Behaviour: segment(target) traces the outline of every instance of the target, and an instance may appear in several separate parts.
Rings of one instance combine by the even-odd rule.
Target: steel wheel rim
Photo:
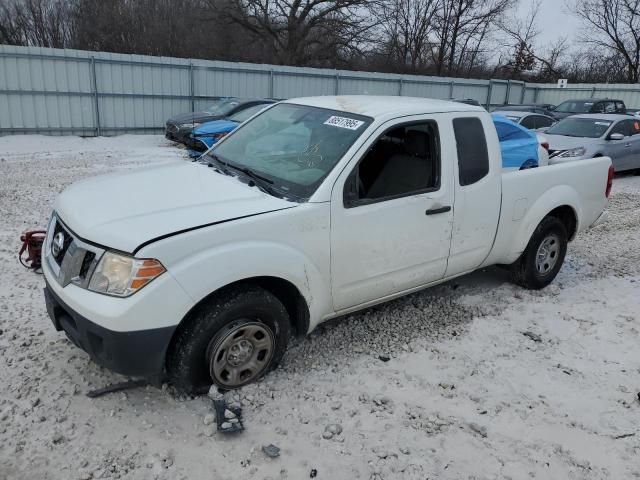
[[[545,275],[552,271],[557,263],[560,253],[560,240],[558,236],[554,234],[552,234],[544,238],[544,239],[539,246],[536,255],[536,270],[540,275]]]
[[[265,372],[273,356],[275,348],[275,339],[270,329],[264,324],[259,322],[246,320],[234,326],[219,339],[208,350],[209,371],[212,379],[219,385],[229,388],[237,388],[258,378]]]

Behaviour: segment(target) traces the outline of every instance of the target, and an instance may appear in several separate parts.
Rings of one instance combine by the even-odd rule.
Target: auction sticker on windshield
[[[329,125],[337,127],[342,128],[353,130],[356,130],[365,123],[362,121],[344,117],[336,116],[330,116],[324,123],[325,125]]]

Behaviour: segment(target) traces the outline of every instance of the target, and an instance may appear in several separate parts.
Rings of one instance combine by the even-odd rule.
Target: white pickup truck
[[[255,115],[196,162],[172,162],[128,172],[91,178],[74,184],[56,199],[43,253],[46,304],[54,325],[100,364],[126,375],[169,380],[183,391],[200,391],[213,383],[230,390],[256,380],[280,362],[292,332],[305,335],[323,321],[401,296],[490,265],[509,265],[515,281],[526,288],[541,289],[554,279],[564,260],[568,241],[601,218],[612,183],[611,161],[606,157],[503,174],[497,135],[490,114],[478,107],[443,101],[407,97],[331,96],[287,100]]]

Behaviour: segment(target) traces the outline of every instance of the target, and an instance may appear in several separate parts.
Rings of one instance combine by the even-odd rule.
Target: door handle
[[[428,215],[433,215],[447,212],[451,210],[451,206],[442,206],[444,207],[435,208],[427,210],[426,210],[425,214]]]

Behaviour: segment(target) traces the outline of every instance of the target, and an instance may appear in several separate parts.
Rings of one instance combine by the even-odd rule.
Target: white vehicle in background
[[[168,379],[182,391],[201,391],[213,384],[234,389],[259,378],[281,361],[292,331],[304,336],[322,322],[428,287],[486,266],[508,264],[516,283],[535,290],[550,284],[562,266],[569,240],[601,218],[613,176],[609,158],[503,173],[500,148],[491,115],[482,108],[458,103],[406,97],[330,96],[287,100],[268,108],[223,139],[198,162],[168,164],[83,180],[66,189],[56,200],[43,253],[46,304],[53,323],[100,364],[123,374]]]

